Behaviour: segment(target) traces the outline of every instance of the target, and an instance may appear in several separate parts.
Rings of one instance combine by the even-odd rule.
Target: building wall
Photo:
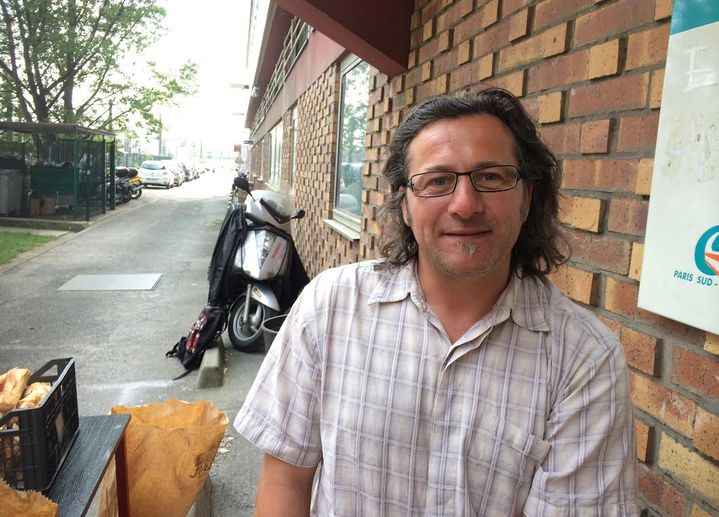
[[[578,303],[590,307],[621,339],[630,368],[642,504],[648,515],[718,515],[719,504],[719,337],[637,308],[637,297],[672,3],[667,0],[417,0],[411,23],[411,48],[407,72],[390,79],[375,70],[371,74],[361,234],[359,242],[348,241],[322,223],[331,216],[337,126],[338,64],[333,65],[299,98],[300,116],[298,171],[295,187],[296,202],[309,212],[296,233],[297,244],[311,277],[327,267],[377,256],[381,229],[375,217],[389,190],[381,174],[390,134],[416,102],[434,94],[473,92],[487,85],[501,86],[518,95],[539,126],[542,136],[559,158],[563,169],[561,219],[568,227],[574,258],[551,277],[555,284]]]

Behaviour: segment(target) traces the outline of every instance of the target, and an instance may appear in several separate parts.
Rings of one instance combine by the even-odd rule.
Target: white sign
[[[700,0],[675,0],[666,66],[658,135],[657,140],[638,304],[641,308],[719,335],[719,2],[704,2]]]

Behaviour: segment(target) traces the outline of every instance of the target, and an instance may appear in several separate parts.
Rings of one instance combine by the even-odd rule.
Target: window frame
[[[290,185],[294,186],[296,176],[297,160],[297,139],[299,116],[297,103],[291,108],[290,119],[290,143],[291,147],[290,152]]]
[[[342,160],[342,134],[344,119],[343,114],[345,103],[345,77],[358,66],[366,62],[354,55],[350,55],[340,64],[340,81],[338,111],[337,140],[334,169],[334,180],[332,188],[333,202],[332,219],[325,222],[343,235],[353,240],[358,240],[361,226],[362,208],[362,194],[358,200],[360,208],[359,215],[337,207],[338,202]],[[363,171],[367,148],[362,137],[363,149],[362,167],[360,171],[360,181],[363,181]],[[366,93],[369,98],[369,86]],[[369,102],[367,98],[367,110],[369,107]],[[366,135],[366,119],[365,121],[365,137]],[[369,81],[369,71],[366,79]],[[364,186],[360,192],[364,191]]]
[[[267,184],[278,188],[281,182],[282,170],[282,160],[283,134],[282,136],[283,126],[281,119],[269,132],[269,163]]]

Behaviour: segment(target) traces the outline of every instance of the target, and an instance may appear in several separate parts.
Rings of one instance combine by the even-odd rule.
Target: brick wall
[[[305,209],[307,215],[304,219],[294,222],[293,232],[298,250],[310,277],[326,269],[358,260],[357,243],[345,238],[325,224],[323,220],[332,218],[333,196],[339,101],[339,64],[327,70],[298,100],[298,122],[296,174],[294,184],[295,206]],[[282,171],[283,177],[289,178],[289,161]]]
[[[305,208],[308,215],[295,235],[300,253],[311,277],[327,267],[377,256],[380,227],[375,217],[389,190],[381,175],[385,149],[393,130],[415,103],[431,95],[479,90],[487,85],[502,86],[517,95],[540,126],[541,135],[559,157],[563,173],[561,213],[573,251],[573,259],[551,276],[556,285],[577,302],[589,307],[621,338],[631,370],[641,501],[646,515],[699,516],[719,514],[719,338],[636,307],[650,185],[672,5],[670,0],[417,0],[411,20],[411,46],[407,72],[390,79],[375,70],[371,71],[360,242],[347,240],[322,222],[332,216],[339,86],[338,63],[328,69],[298,100],[299,116],[297,171],[294,188],[297,206]],[[287,154],[282,178],[290,177]],[[285,132],[285,149],[291,140]]]
[[[381,177],[384,144],[412,105],[432,94],[472,92],[486,85],[501,86],[522,97],[524,105],[540,125],[541,135],[560,158],[564,175],[561,219],[569,228],[574,258],[551,277],[555,284],[576,301],[591,307],[622,340],[630,367],[640,465],[639,476],[643,507],[648,515],[716,515],[719,510],[719,364],[719,338],[637,308],[637,296],[652,169],[672,4],[666,0],[493,0],[417,1],[412,19],[411,49],[408,72],[390,79],[375,71],[371,82],[368,141],[374,150],[365,169],[365,202],[360,257],[376,257],[375,243],[381,231],[373,218],[387,191]]]

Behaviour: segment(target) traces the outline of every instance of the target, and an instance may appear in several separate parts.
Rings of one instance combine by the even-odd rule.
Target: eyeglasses
[[[419,173],[409,178],[406,184],[417,197],[434,197],[445,196],[453,193],[456,187],[459,176],[469,176],[474,189],[479,192],[500,192],[514,189],[521,178],[520,170],[512,165],[491,165],[465,172],[442,171]]]

